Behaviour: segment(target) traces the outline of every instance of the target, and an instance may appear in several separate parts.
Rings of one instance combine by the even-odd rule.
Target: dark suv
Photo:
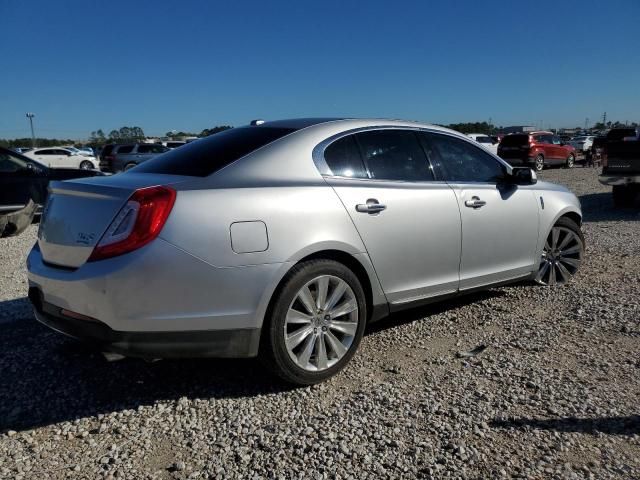
[[[543,131],[535,132],[511,134],[504,137],[498,147],[497,153],[503,159],[513,166],[526,165],[540,172],[545,166],[556,165],[563,165],[569,168],[574,166],[576,159],[576,150],[571,146],[566,144],[556,135],[551,132]]]
[[[100,168],[102,171],[116,173],[130,169],[143,162],[170,150],[170,149],[160,144],[142,143],[134,144],[113,144],[105,145],[100,160]]]

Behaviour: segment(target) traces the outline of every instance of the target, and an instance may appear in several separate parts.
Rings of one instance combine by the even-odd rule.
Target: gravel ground
[[[188,360],[147,363],[135,359],[112,362],[36,324],[25,305],[24,256],[35,238],[35,227],[16,239],[1,240],[0,329],[0,476],[11,478],[496,478],[640,478],[640,213],[613,210],[609,189],[598,185],[596,169],[546,170],[541,177],[568,185],[580,196],[584,206],[587,261],[577,278],[566,287],[549,289],[528,285],[501,288],[399,315],[372,326],[352,364],[338,377],[315,387],[291,389],[280,385],[253,361]],[[487,348],[472,358],[457,355],[483,345]]]

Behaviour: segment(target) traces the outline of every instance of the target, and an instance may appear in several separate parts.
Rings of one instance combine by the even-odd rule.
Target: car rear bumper
[[[628,175],[600,175],[599,178],[600,183],[604,185],[614,186],[636,184],[640,184],[640,174],[630,174]]]
[[[255,336],[259,336],[266,306],[282,272],[288,264],[277,263],[224,268],[213,266],[160,239],[136,251],[106,260],[86,263],[75,269],[55,267],[43,261],[42,254],[35,246],[27,260],[29,287],[40,292],[42,304],[54,306],[54,312],[44,309],[36,310],[39,321],[71,336],[111,346],[111,350],[137,355],[161,357],[172,356],[250,356],[256,353]],[[93,318],[96,325],[77,324],[76,315]],[[61,309],[74,312],[74,318],[59,316]],[[89,330],[75,333],[78,325]]]
[[[242,358],[257,356],[260,337],[260,328],[169,332],[126,332],[114,330],[104,323],[94,319],[83,319],[66,316],[63,309],[43,301],[41,292],[35,287],[30,287],[29,297],[34,307],[34,313],[37,320],[52,329],[71,337],[85,342],[103,350],[130,356],[147,358],[214,357]]]

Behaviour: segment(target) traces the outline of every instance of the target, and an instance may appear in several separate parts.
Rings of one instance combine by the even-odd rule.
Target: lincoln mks
[[[198,356],[258,357],[287,382],[312,385],[342,370],[356,351],[367,325],[395,311],[489,287],[526,280],[553,287],[570,281],[584,259],[580,201],[564,187],[539,181],[531,168],[511,166],[464,135],[433,125],[401,121],[349,119],[302,119],[255,123],[217,133],[158,156],[122,174],[52,183],[35,245],[28,258],[29,292],[37,320],[60,332],[91,343],[105,351],[150,358]]]

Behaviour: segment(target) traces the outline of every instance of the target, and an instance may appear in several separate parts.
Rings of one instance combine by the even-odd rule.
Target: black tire
[[[573,168],[575,164],[575,155],[573,154],[569,154],[569,156],[568,156],[565,164],[566,168]]]
[[[324,259],[306,261],[294,266],[284,279],[276,292],[269,308],[263,325],[259,357],[262,362],[276,375],[286,382],[298,385],[309,385],[321,382],[338,373],[348,363],[355,353],[359,345],[365,330],[367,316],[365,294],[360,282],[355,274],[343,264],[332,260]],[[339,278],[347,283],[354,293],[358,306],[358,326],[349,350],[344,355],[336,364],[327,369],[318,372],[305,370],[296,364],[289,355],[284,339],[285,319],[290,306],[295,297],[303,286],[308,282],[321,275],[331,275]]]
[[[612,193],[613,195],[613,203],[616,208],[626,208],[634,206],[636,194],[638,194],[638,190],[631,187],[627,185],[617,185],[613,187]]]
[[[535,170],[538,171],[542,171],[544,168],[544,157],[542,154],[538,154],[535,158],[534,162]]]
[[[89,161],[82,161],[79,166],[80,169],[86,170],[90,170],[94,168],[93,164]]]
[[[137,164],[133,162],[129,162],[131,163],[126,164],[123,170],[125,172],[137,166]]]

